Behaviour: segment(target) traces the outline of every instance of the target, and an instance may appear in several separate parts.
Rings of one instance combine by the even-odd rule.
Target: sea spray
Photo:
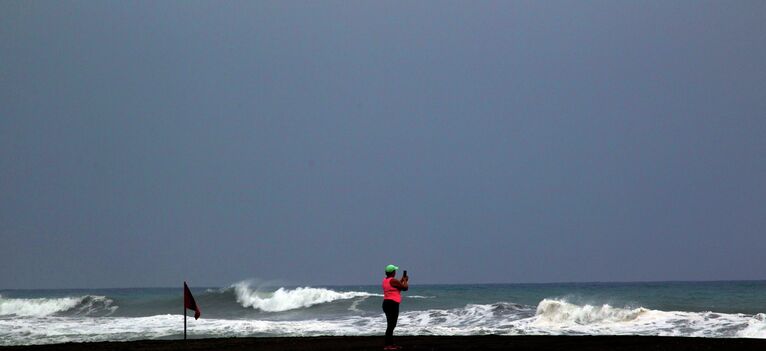
[[[244,307],[250,307],[267,312],[279,312],[303,308],[334,301],[363,297],[376,296],[376,294],[352,291],[350,292],[340,292],[323,288],[301,287],[292,289],[288,289],[281,287],[275,291],[271,292],[260,291],[251,287],[248,282],[241,282],[233,285],[237,301]]]

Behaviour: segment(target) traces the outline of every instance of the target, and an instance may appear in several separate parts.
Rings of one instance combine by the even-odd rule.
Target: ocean
[[[404,295],[396,335],[616,335],[621,334],[737,338],[766,338],[766,281],[738,281],[734,282],[674,282],[434,285],[419,285],[415,282]],[[143,339],[178,339],[183,337],[183,289],[181,284],[176,288],[86,289],[58,290],[0,290],[0,345],[17,345],[96,341],[119,341]],[[187,318],[189,338],[265,336],[383,335],[386,321],[381,309],[381,286],[285,287],[242,281],[223,288],[191,288],[203,315],[200,319]]]

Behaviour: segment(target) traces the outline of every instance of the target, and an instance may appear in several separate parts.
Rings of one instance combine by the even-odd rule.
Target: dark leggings
[[[393,345],[393,333],[395,326],[396,328],[399,312],[399,303],[392,300],[383,300],[382,308],[386,316],[387,322],[387,327],[385,335],[385,345]]]

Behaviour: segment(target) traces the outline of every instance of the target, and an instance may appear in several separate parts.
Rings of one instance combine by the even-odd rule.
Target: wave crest
[[[597,306],[587,304],[582,306],[573,304],[564,300],[550,299],[544,299],[538,305],[536,314],[539,320],[554,323],[574,323],[583,325],[585,324],[633,321],[648,310],[642,307],[633,309],[614,307],[608,304]]]
[[[241,282],[233,285],[236,300],[244,307],[249,307],[266,312],[279,312],[303,308],[325,303],[359,297],[379,296],[379,295],[362,292],[340,292],[328,289],[321,288],[303,287],[292,289],[288,289],[281,287],[273,292],[264,292],[252,288],[248,282]]]
[[[112,300],[104,296],[96,296],[90,295],[75,297],[49,298],[5,298],[0,295],[0,316],[42,317],[59,314],[90,315],[101,313],[108,315],[114,312],[119,307],[114,305]]]

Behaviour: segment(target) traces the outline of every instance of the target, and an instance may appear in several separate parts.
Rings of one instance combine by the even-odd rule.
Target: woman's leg
[[[386,316],[387,322],[387,327],[385,337],[385,345],[393,345],[393,332],[397,324],[399,311],[399,304],[393,301],[389,300],[384,300],[383,305],[383,309]]]

